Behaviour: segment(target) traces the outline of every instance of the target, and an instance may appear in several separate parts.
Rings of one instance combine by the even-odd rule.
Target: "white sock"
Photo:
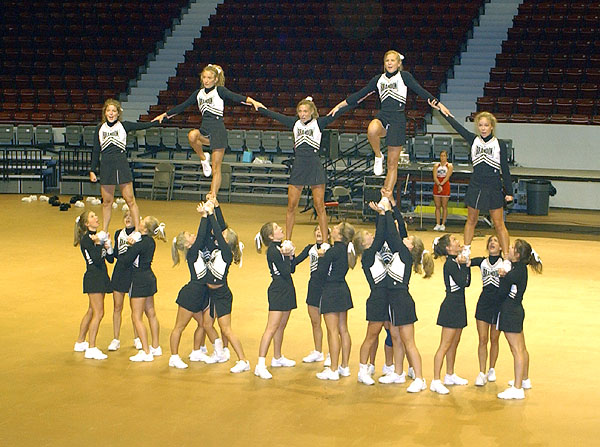
[[[214,348],[217,353],[217,354],[221,355],[223,352],[223,343],[222,339],[218,338],[216,340],[215,338]]]
[[[259,357],[258,360],[258,365],[256,366],[262,367],[266,367],[266,358],[264,357]]]

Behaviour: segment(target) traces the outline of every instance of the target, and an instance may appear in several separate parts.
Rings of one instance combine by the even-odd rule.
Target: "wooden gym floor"
[[[61,212],[42,202],[22,203],[18,195],[1,195],[2,225],[0,240],[3,279],[0,293],[1,383],[0,444],[5,446],[138,445],[448,445],[591,445],[598,442],[599,370],[600,283],[598,279],[600,243],[597,237],[562,239],[560,234],[529,233],[525,236],[544,259],[544,275],[531,275],[525,298],[526,315],[525,330],[531,361],[532,388],[523,401],[504,402],[495,397],[512,377],[512,356],[503,337],[497,369],[498,381],[479,388],[472,385],[478,371],[474,309],[482,286],[478,268],[466,296],[470,319],[459,346],[456,372],[470,381],[469,386],[452,388],[448,397],[425,391],[415,396],[406,393],[406,385],[366,386],[357,383],[358,351],[366,329],[364,306],[369,290],[360,267],[347,274],[355,305],[348,315],[353,344],[350,367],[353,375],[336,383],[320,381],[313,375],[321,369],[321,364],[302,364],[301,359],[312,349],[312,337],[304,300],[309,268],[305,262],[294,276],[299,308],[292,313],[284,341],[284,355],[299,362],[295,368],[272,370],[273,380],[263,382],[250,372],[233,376],[227,371],[233,364],[208,365],[192,363],[186,371],[168,368],[169,336],[175,317],[177,291],[189,280],[187,266],[171,267],[169,245],[159,242],[153,267],[160,287],[156,299],[164,355],[149,364],[135,364],[127,360],[134,352],[128,306],[124,311],[120,350],[104,361],[86,360],[72,349],[88,298],[81,293],[84,265],[79,249],[72,246],[72,232],[77,209]],[[233,325],[254,368],[258,346],[266,321],[269,277],[265,257],[254,252],[251,240],[262,223],[272,219],[284,224],[284,207],[222,204],[226,219],[247,245],[242,268],[231,267],[230,285],[234,295]],[[427,281],[414,275],[410,290],[417,304],[416,334],[428,385],[432,378],[433,355],[439,342],[440,330],[435,323],[444,290],[441,272],[442,261],[437,260],[435,276]],[[166,223],[169,240],[181,230],[196,231],[198,219],[194,202],[139,202],[142,214],[153,214]],[[112,298],[108,294],[97,345],[105,351],[112,337]],[[304,214],[298,215],[294,240],[299,248],[310,242],[314,223]],[[189,326],[183,336],[180,353],[187,361],[193,327]],[[472,246],[475,255],[483,253],[485,227]],[[429,245],[437,234],[430,232],[417,233]],[[110,232],[121,223],[121,211],[115,211]],[[384,356],[380,349],[376,366],[379,377]],[[524,234],[513,232],[513,239]]]

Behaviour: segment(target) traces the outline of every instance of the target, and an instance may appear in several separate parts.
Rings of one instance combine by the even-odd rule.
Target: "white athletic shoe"
[[[143,350],[140,350],[136,355],[129,357],[130,361],[137,362],[150,362],[154,360],[154,356],[150,353],[146,354]]]
[[[369,366],[367,365],[360,365],[358,375],[358,382],[367,385],[371,385],[375,384],[375,382],[369,373]]]
[[[485,373],[481,372],[480,372],[477,377],[475,381],[475,385],[478,386],[484,386],[487,382],[487,377]]]
[[[230,360],[231,355],[230,351],[228,347],[224,347],[223,349],[223,353],[222,357],[226,360],[224,360],[225,362]]]
[[[470,248],[470,247],[465,246],[462,251],[461,253],[463,257],[465,257],[467,261],[469,260],[471,251]]]
[[[468,384],[468,380],[460,377],[455,374],[450,375],[446,373],[444,381],[444,385],[466,385]]]
[[[417,379],[416,378],[416,375],[413,367],[409,367],[408,369],[407,376],[413,380]]]
[[[323,365],[326,367],[330,367],[331,365],[331,358],[329,353],[328,353],[325,360]]]
[[[397,374],[396,372],[392,372],[392,373],[379,377],[378,382],[384,384],[398,384],[405,383],[406,381],[406,375],[404,372],[401,374]]]
[[[388,198],[386,197],[382,197],[382,198],[377,204],[378,209],[382,210],[380,211],[385,211],[385,203],[390,203]]]
[[[430,387],[430,390],[439,394],[449,394],[449,390],[442,384],[440,380],[432,380]]]
[[[375,373],[375,366],[372,364],[368,364],[368,374],[372,377]]]
[[[117,351],[120,347],[120,341],[117,339],[113,339],[109,345],[108,347],[108,351]]]
[[[162,356],[162,349],[159,345],[157,348],[150,346],[150,353],[151,353],[153,357],[160,356]]]
[[[205,160],[201,160],[201,162],[203,173],[205,177],[210,177],[212,173],[212,168],[210,162],[210,153],[205,152],[204,154],[205,156]]]
[[[89,345],[90,344],[86,341],[83,342],[75,342],[73,351],[74,350],[76,352],[84,352],[88,349]]]
[[[384,163],[384,156],[383,153],[381,157],[374,157],[374,164],[373,169],[375,176],[379,176],[383,175],[384,169],[383,165]]]
[[[286,357],[282,355],[281,357],[277,359],[274,357],[272,358],[271,365],[273,367],[294,367],[297,363],[293,360],[287,359]]]
[[[324,359],[323,353],[315,350],[312,350],[307,356],[303,358],[303,362],[306,363],[310,363],[323,361]]]
[[[433,231],[441,231],[440,229],[441,225],[440,224],[436,224],[433,229]]]
[[[384,364],[382,368],[382,373],[385,375],[395,372],[395,366],[394,364],[390,365],[389,366]]]
[[[87,348],[85,351],[84,357],[87,359],[103,360],[107,358],[108,356],[101,351],[101,350],[96,347],[92,347],[94,348]]]
[[[140,350],[142,349],[142,345],[141,341],[139,337],[136,338],[135,337],[133,342],[135,349]]]
[[[238,360],[236,363],[230,370],[231,373],[241,373],[250,370],[250,366],[249,361],[245,360],[247,361]]]
[[[200,349],[198,350],[192,350],[192,351],[189,355],[189,360],[195,362],[215,363],[214,359],[213,359],[205,353]]]
[[[522,382],[522,389],[531,389],[532,387],[530,379],[523,379]],[[508,383],[509,386],[514,387],[514,380],[510,380]]]
[[[523,388],[519,389],[516,388],[512,386],[497,395],[499,399],[507,399],[505,400],[512,399],[524,399],[525,396]]]
[[[417,378],[407,387],[407,392],[412,393],[417,393],[422,391],[426,389],[427,387],[425,379]]]
[[[439,228],[440,233],[441,232],[443,232],[447,229],[446,228],[444,224],[441,224]]]
[[[211,357],[214,361],[211,363],[223,363],[228,362],[229,358],[225,352],[225,350],[223,350],[220,354],[216,351],[215,350],[211,356]]]
[[[330,380],[335,381],[339,380],[339,375],[338,371],[333,371],[328,367],[327,367],[321,372],[316,374],[316,377],[321,380]]]
[[[265,366],[256,365],[254,372],[254,374],[262,379],[271,379],[272,375]]]
[[[339,366],[337,371],[340,376],[345,377],[349,377],[351,374],[349,366],[344,368],[345,367]]]
[[[171,356],[169,360],[169,366],[172,367],[179,369],[183,369],[188,368],[188,365],[181,359],[179,355],[175,354]]]
[[[494,382],[496,381],[496,377],[495,370],[494,368],[490,368],[487,374],[487,380],[490,382]]]

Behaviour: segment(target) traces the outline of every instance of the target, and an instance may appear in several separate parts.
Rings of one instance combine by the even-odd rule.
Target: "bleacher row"
[[[502,44],[502,52],[496,55],[496,65],[490,71],[490,81],[484,85],[484,96],[477,99],[477,111],[494,111],[500,121],[573,124],[600,124],[600,42],[597,38],[600,32],[600,1],[578,2],[553,2],[533,0],[525,0],[518,8],[519,14],[513,18],[513,25],[508,31],[508,38]]]
[[[126,91],[130,79],[136,79],[139,67],[144,65],[149,54],[154,53],[157,45],[188,0],[173,0],[166,2],[159,0],[132,0],[125,2],[115,2],[108,0],[85,0],[61,2],[26,2],[9,0],[3,3],[0,25],[0,122],[16,122],[89,123],[97,121],[97,104]]]

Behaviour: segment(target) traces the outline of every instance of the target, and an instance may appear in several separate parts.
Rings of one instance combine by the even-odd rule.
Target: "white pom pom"
[[[80,201],[76,201],[74,205],[75,207],[80,208],[84,208],[85,206],[84,202]]]
[[[122,209],[123,212],[125,212],[129,211],[129,208],[127,204],[124,204],[121,209]]]
[[[49,201],[49,197],[44,195],[40,195],[39,200],[42,201],[47,202]]]
[[[124,204],[125,202],[126,201],[122,198],[117,198],[116,201],[116,203],[120,205],[120,204]]]
[[[87,202],[91,202],[96,199],[94,198],[96,197],[90,196],[88,196],[86,199]]]
[[[92,203],[90,204],[96,206],[101,204],[101,200],[96,198],[93,198],[90,202]]]
[[[118,207],[118,204],[115,202],[112,203],[112,208],[115,209]]]
[[[38,199],[36,195],[31,195],[30,197],[32,201],[37,201]]]
[[[22,200],[22,202],[31,203],[32,201],[31,197],[24,197],[20,200]]]

